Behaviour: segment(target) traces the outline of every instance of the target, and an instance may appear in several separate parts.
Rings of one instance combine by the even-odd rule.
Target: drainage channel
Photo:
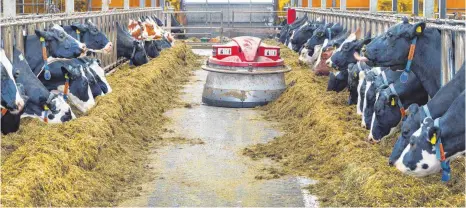
[[[274,123],[262,119],[259,111],[252,109],[241,109],[213,107],[202,104],[201,100],[203,88],[207,75],[207,71],[197,70],[184,88],[181,100],[187,103],[185,107],[171,110],[164,114],[172,120],[166,127],[169,131],[162,137],[168,138],[177,137],[203,141],[198,144],[175,144],[158,149],[150,156],[150,165],[156,176],[154,180],[144,186],[146,191],[138,196],[123,202],[120,206],[197,206],[208,207],[227,206],[274,207],[318,207],[316,198],[303,188],[316,181],[300,177],[284,176],[273,179],[261,179],[263,174],[277,166],[271,160],[261,160],[255,161],[241,154],[244,148],[254,144],[268,142],[282,133],[274,127]],[[194,50],[198,54],[209,55],[212,50]]]

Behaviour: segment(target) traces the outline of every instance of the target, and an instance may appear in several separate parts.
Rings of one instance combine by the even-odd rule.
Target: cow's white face
[[[90,65],[89,68],[95,72],[100,79],[101,80],[104,82],[107,87],[107,94],[112,92],[110,85],[106,79],[105,72],[101,66],[100,66],[96,60],[93,60]]]
[[[76,118],[75,114],[72,111],[71,107],[66,102],[61,95],[57,97],[55,97],[52,101],[55,105],[56,109],[56,113],[54,113],[50,110],[41,112],[40,116],[35,114],[29,114],[25,113],[21,116],[22,118],[26,117],[35,118],[40,120],[44,122],[44,117],[43,117],[47,112],[48,118],[48,123],[53,124],[63,123]],[[49,115],[54,115],[52,116]]]
[[[411,142],[404,150],[401,155],[399,159],[395,163],[395,167],[403,173],[406,174],[418,177],[421,177],[437,173],[441,170],[441,165],[435,154],[430,153],[426,150],[422,150],[422,158],[416,163],[416,167],[413,170],[405,165],[403,161],[407,154],[411,149],[415,147],[416,143]],[[421,136],[422,129],[424,124],[421,124],[421,127],[417,131],[413,133],[412,138],[415,137],[417,138]],[[426,140],[422,142],[427,142]],[[434,148],[434,146],[431,147]]]
[[[84,113],[91,109],[96,103],[92,93],[92,91],[89,85],[86,86],[87,90],[88,96],[89,97],[87,101],[84,101],[80,99],[75,95],[72,94],[71,91],[68,93],[68,96],[70,100],[77,109]],[[63,93],[64,91],[64,85],[61,85],[57,88],[60,93]],[[83,77],[87,78],[82,67],[80,67],[80,70]]]
[[[357,107],[357,115],[363,115],[361,110],[360,107],[359,107],[362,101],[363,97],[358,95],[361,95],[361,90],[363,82],[365,77],[365,73],[364,71],[360,71],[359,74],[359,78],[357,90],[358,94]]]
[[[16,106],[16,109],[10,111],[11,114],[18,114],[24,107],[25,103],[18,90],[15,79],[13,75],[13,67],[11,63],[7,58],[5,53],[3,49],[0,49],[0,65],[4,65],[3,66],[5,69],[9,79],[13,82],[10,82],[14,85],[14,89],[16,89],[15,97],[10,100],[13,101],[13,99]]]
[[[358,39],[357,38],[356,32],[353,33],[352,32],[336,50],[335,50],[333,54],[335,54],[340,51],[342,50],[343,45],[345,45],[347,43],[351,42]],[[326,62],[327,66],[331,68],[333,65],[332,58],[330,57]]]

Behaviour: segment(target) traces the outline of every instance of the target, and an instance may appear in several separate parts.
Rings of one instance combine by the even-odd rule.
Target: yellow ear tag
[[[421,33],[422,31],[422,27],[420,26],[419,25],[416,29],[417,34],[418,33]]]
[[[435,145],[437,141],[437,137],[436,133],[433,133],[433,135],[430,142],[431,142],[432,145]]]
[[[43,42],[45,41],[44,37],[40,37],[40,41]]]
[[[356,79],[357,76],[357,73],[355,71],[353,75]]]
[[[77,28],[76,33],[79,34],[80,34],[80,32]]]
[[[46,111],[50,110],[49,109],[47,105],[44,105],[44,110]]]
[[[394,106],[395,106],[395,99],[393,97],[391,100],[391,105]]]

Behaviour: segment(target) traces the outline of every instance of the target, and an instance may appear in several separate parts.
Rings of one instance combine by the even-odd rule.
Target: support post
[[[3,16],[6,17],[15,17],[16,15],[16,0],[12,1],[8,1],[4,0],[2,2],[3,12]]]
[[[167,30],[170,34],[171,32],[171,24],[172,26],[171,20],[171,16],[174,11],[174,9],[171,5],[169,8],[168,6],[167,21]]]
[[[139,6],[140,8],[144,8],[145,6],[145,0],[139,0]]]
[[[444,19],[446,18],[446,0],[439,0],[438,6],[439,8],[439,18]]]
[[[419,14],[419,0],[413,0],[412,9],[412,13],[414,16],[418,16]]]
[[[326,9],[326,0],[321,0],[321,7],[322,9]]]
[[[337,4],[336,5],[336,0],[332,0],[332,4],[331,7],[334,8],[335,8]]]
[[[65,0],[65,12],[68,13],[73,13],[74,11],[74,0]]]
[[[399,0],[392,0],[392,11],[395,13],[397,13],[398,9],[397,8],[398,3],[396,2]]]
[[[156,0],[151,0],[151,7],[156,7]]]
[[[342,11],[347,10],[346,0],[340,0],[340,10],[344,10]]]
[[[312,8],[312,0],[307,0],[308,2],[308,8]]]
[[[104,11],[108,11],[109,9],[109,0],[102,0],[101,10]]]
[[[372,13],[376,13],[377,11],[377,4],[378,0],[370,0],[369,11]]]
[[[130,4],[129,0],[124,0],[123,4],[123,8],[126,9],[130,9]]]
[[[424,17],[429,18],[434,18],[434,0],[424,0],[423,5],[423,11]]]

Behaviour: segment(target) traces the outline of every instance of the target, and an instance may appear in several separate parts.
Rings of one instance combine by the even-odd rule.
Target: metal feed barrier
[[[47,27],[50,23],[54,23],[62,25],[68,25],[74,22],[79,22],[84,23],[85,19],[90,19],[107,37],[113,44],[113,50],[111,54],[96,54],[96,58],[101,59],[101,64],[105,71],[109,71],[126,60],[123,58],[117,59],[117,37],[116,22],[118,22],[124,26],[126,26],[130,18],[135,19],[147,15],[155,15],[160,17],[162,13],[162,8],[143,8],[141,9],[117,10],[86,12],[79,12],[68,14],[64,13],[58,14],[36,15],[19,16],[15,18],[4,18],[0,19],[0,31],[1,44],[9,58],[12,58],[13,47],[16,47],[24,53],[24,40],[23,35],[30,35],[35,34],[33,30],[37,29],[42,30]]]
[[[439,29],[441,32],[441,67],[442,71],[441,76],[442,86],[450,80],[465,62],[465,57],[466,21],[456,20],[440,20],[415,17],[409,17],[411,22],[427,21],[427,27]],[[400,22],[401,15],[364,12],[342,11],[336,11],[317,9],[309,9],[297,8],[298,16],[302,17],[302,16],[306,15],[313,20],[320,18],[326,21],[331,22],[339,23],[346,29],[350,31],[355,31],[358,27],[365,34],[370,31],[372,38],[383,33],[390,27]]]

